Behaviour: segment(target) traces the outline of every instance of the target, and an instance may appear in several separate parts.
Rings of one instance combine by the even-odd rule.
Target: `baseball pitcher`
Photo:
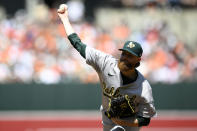
[[[122,53],[119,60],[115,59],[113,56],[104,53],[88,46],[81,42],[80,38],[78,36],[74,31],[69,21],[68,14],[67,5],[61,4],[57,11],[60,18],[64,26],[67,35],[70,42],[76,50],[80,53],[82,57],[86,59],[86,63],[94,68],[98,74],[100,80],[102,92],[102,104],[100,109],[102,113],[102,117],[103,131],[139,131],[140,127],[149,125],[151,119],[156,113],[153,101],[152,90],[150,84],[136,68],[140,65],[140,62],[143,51],[140,44],[134,41],[125,41],[123,48],[119,49]]]

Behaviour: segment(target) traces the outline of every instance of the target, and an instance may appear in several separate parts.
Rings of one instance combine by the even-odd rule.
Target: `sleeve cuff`
[[[69,35],[68,38],[69,40],[73,38],[74,38],[79,36],[75,33],[73,33]]]
[[[150,118],[147,118],[139,116],[137,118],[138,122],[138,126],[141,127],[141,126],[145,126],[149,125],[150,121]]]

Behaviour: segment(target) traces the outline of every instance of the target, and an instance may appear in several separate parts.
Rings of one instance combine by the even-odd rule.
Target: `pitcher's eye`
[[[125,52],[121,52],[123,53],[121,54],[125,56],[127,54]]]

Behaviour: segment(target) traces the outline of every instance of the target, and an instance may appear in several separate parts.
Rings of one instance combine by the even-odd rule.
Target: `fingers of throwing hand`
[[[65,13],[66,10],[67,12],[67,5],[66,4],[62,4],[58,7],[60,8],[56,11],[59,13]]]

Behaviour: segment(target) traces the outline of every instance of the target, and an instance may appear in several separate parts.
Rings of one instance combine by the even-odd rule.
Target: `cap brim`
[[[126,51],[138,57],[140,57],[138,55],[130,50],[126,49],[118,49],[121,51]]]

